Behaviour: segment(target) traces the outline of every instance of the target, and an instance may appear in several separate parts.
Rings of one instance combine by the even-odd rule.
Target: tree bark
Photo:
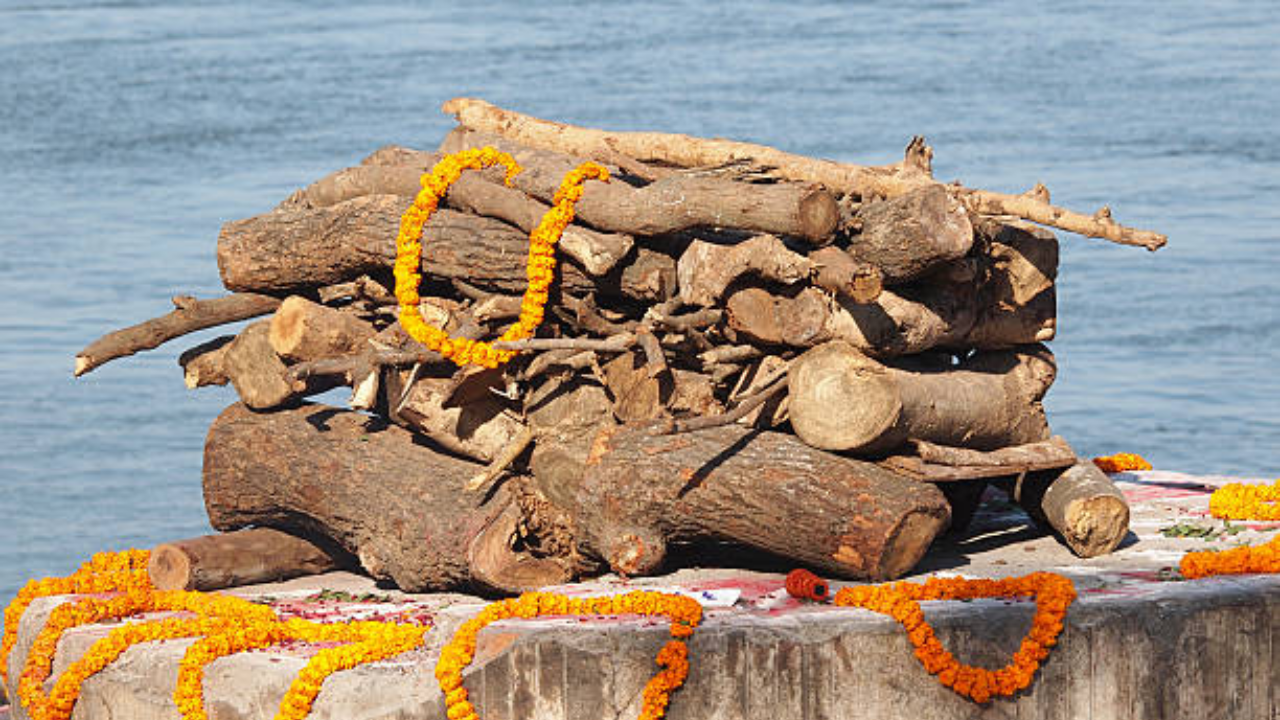
[[[707,307],[717,304],[723,294],[733,283],[746,276],[785,285],[791,285],[807,279],[814,268],[809,259],[788,249],[780,239],[771,235],[760,235],[733,245],[719,245],[699,240],[692,242],[681,255],[677,265],[677,274],[681,299],[689,304]]]
[[[1015,500],[1034,518],[1053,529],[1075,554],[1086,559],[1112,552],[1128,533],[1130,511],[1123,495],[1103,472],[1087,460],[1062,471],[1051,471],[1031,474],[1020,483],[1013,483]]]
[[[333,555],[313,542],[291,534],[268,528],[252,528],[164,543],[152,549],[147,570],[152,583],[158,590],[210,591],[322,573],[338,568],[341,564]]]
[[[211,385],[226,385],[230,380],[225,371],[225,355],[235,336],[223,335],[195,346],[185,351],[179,356],[178,361],[184,372],[184,383],[190,389]]]
[[[296,391],[286,377],[288,368],[271,347],[269,339],[270,320],[262,320],[249,325],[229,344],[223,359],[223,368],[243,403],[252,409],[261,410],[273,408],[292,400],[303,393]]]
[[[514,524],[507,509],[512,499],[504,483],[482,504],[464,486],[483,466],[433,451],[415,442],[414,434],[365,415],[317,405],[258,415],[237,404],[224,411],[211,427],[205,446],[203,479],[205,500],[211,523],[217,529],[227,531],[254,525],[326,537],[358,558],[361,566],[375,578],[394,581],[402,590],[414,592],[484,588],[513,591],[568,579],[564,566],[554,560],[521,556],[506,545]],[[483,580],[519,577],[520,585],[494,588]],[[528,572],[509,573],[517,565]]]
[[[935,487],[906,480],[878,467],[812,449],[787,434],[765,432],[729,425],[674,436],[654,435],[650,426],[623,426],[602,432],[595,440],[571,512],[588,554],[604,558],[617,573],[648,574],[660,569],[670,542],[713,540],[728,541],[767,551],[843,577],[881,579],[898,577],[913,567],[949,519],[946,501]]]
[[[323,209],[282,210],[225,224],[218,239],[218,264],[224,284],[230,288],[285,292],[345,281],[366,273],[390,270],[395,261],[395,244],[401,216],[412,199],[393,195],[373,195],[354,198]],[[521,294],[527,285],[526,268],[528,238],[517,229],[498,220],[440,208],[432,215],[423,232],[423,276],[462,280],[487,290]],[[596,283],[570,262],[557,264],[560,289],[581,294],[593,290],[643,299],[652,298],[654,289],[618,269]],[[654,264],[657,253],[639,253],[638,260]],[[666,257],[669,272],[674,275],[674,261]]]
[[[238,293],[229,296],[201,301],[188,296],[178,296],[172,299],[176,309],[163,316],[107,334],[92,343],[77,354],[74,375],[78,377],[111,360],[154,348],[168,341],[195,331],[271,313],[280,303],[279,298],[249,293]]]
[[[910,439],[979,450],[989,450],[1047,440],[1050,436],[1041,400],[1053,380],[1056,369],[1050,352],[1042,346],[977,354],[956,367],[937,370],[908,370],[880,365],[847,343],[834,342],[809,351],[794,362],[789,380],[791,425],[799,437],[817,448],[873,453],[888,450]]]
[[[756,144],[654,132],[611,132],[548,121],[496,107],[478,99],[456,98],[443,104],[442,111],[455,116],[461,125],[474,130],[492,132],[533,147],[591,157],[607,151],[619,153],[639,161],[686,167],[716,166],[744,160],[769,168],[772,174],[797,181],[819,183],[833,191],[867,198],[901,195],[923,185],[935,184],[926,161],[933,155],[930,147],[913,141],[903,162],[885,167],[869,167],[801,156]],[[1012,215],[1041,224],[1154,251],[1167,243],[1167,237],[1159,233],[1127,227],[1112,220],[1109,211],[1086,215],[1050,204],[1048,192],[1040,186],[1021,196],[967,188],[956,184],[946,186],[949,193],[962,201],[971,212],[993,215]],[[912,159],[924,155],[925,164]]]
[[[281,359],[291,363],[356,353],[363,349],[368,340],[377,335],[373,325],[358,318],[350,313],[318,304],[299,296],[289,296],[280,306],[271,319],[268,336],[271,347]]]
[[[873,265],[881,271],[886,285],[897,285],[921,276],[940,263],[963,257],[974,243],[973,230],[964,207],[949,196],[941,185],[929,185],[903,195],[883,201],[863,204],[860,211],[862,230],[851,242],[847,252],[856,260]]]
[[[711,177],[675,174],[638,188],[619,181],[607,183],[591,181],[574,211],[581,221],[600,230],[646,236],[663,235],[697,227],[735,228],[752,231],[796,236],[818,244],[830,239],[836,228],[839,213],[833,196],[822,188],[794,183],[752,184]],[[514,186],[548,203],[558,188],[562,177],[578,165],[581,159],[527,147],[495,135],[459,130],[450,134],[441,145],[440,152],[449,153],[473,147],[493,146],[512,155],[524,170],[513,179]]]

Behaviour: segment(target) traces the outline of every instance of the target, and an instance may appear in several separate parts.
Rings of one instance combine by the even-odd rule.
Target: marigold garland
[[[1259,484],[1229,483],[1212,492],[1209,505],[1210,512],[1214,517],[1226,519],[1241,520],[1280,521],[1280,478],[1270,485]]]
[[[836,593],[834,603],[839,606],[863,608],[890,616],[902,625],[915,649],[915,655],[927,672],[936,675],[944,686],[979,703],[985,703],[995,696],[1009,696],[1029,685],[1042,660],[1046,657],[1063,629],[1063,622],[1067,609],[1076,597],[1074,586],[1068,578],[1055,574],[1042,572],[1020,577],[995,580],[952,578],[932,578],[923,583],[902,582],[879,585],[846,587]],[[926,600],[964,600],[978,598],[1035,596],[1037,608],[1031,627],[1007,666],[995,671],[960,663],[937,639],[931,626],[925,620],[919,602]]]
[[[435,672],[441,691],[445,694],[447,717],[451,720],[478,720],[475,708],[469,701],[467,691],[462,685],[462,671],[472,662],[476,649],[476,637],[480,630],[493,622],[514,617],[525,618],[553,615],[605,615],[618,614],[661,615],[669,618],[672,638],[659,652],[655,661],[663,670],[649,680],[644,689],[640,720],[656,720],[664,716],[673,691],[683,685],[688,673],[688,651],[684,639],[692,635],[702,616],[702,606],[693,599],[678,595],[646,591],[633,591],[622,595],[609,597],[571,598],[553,593],[531,592],[515,598],[494,602],[484,608],[479,614],[462,624],[448,644],[442,649]]]
[[[516,352],[496,349],[490,343],[464,338],[450,338],[446,332],[427,323],[419,311],[422,251],[421,239],[423,227],[438,206],[440,199],[465,169],[481,169],[498,164],[505,166],[507,184],[521,170],[512,157],[491,147],[461,151],[444,157],[422,179],[422,189],[402,218],[396,242],[397,254],[394,271],[401,326],[410,336],[459,365],[476,364],[492,368],[510,360]],[[529,283],[523,297],[520,317],[499,337],[498,342],[522,340],[531,336],[542,321],[556,262],[555,247],[565,229],[574,219],[574,206],[583,194],[583,183],[590,178],[608,182],[608,170],[588,161],[565,175],[549,209],[531,233],[526,272]]]
[[[1115,473],[1131,471],[1143,471],[1152,470],[1153,466],[1139,455],[1131,453],[1118,453],[1114,455],[1094,458],[1093,463],[1105,473]]]

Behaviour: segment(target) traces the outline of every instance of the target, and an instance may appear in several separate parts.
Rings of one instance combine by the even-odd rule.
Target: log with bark
[[[1042,346],[977,354],[953,368],[914,370],[883,365],[845,342],[831,342],[808,351],[794,362],[789,379],[789,410],[792,427],[805,442],[820,448],[874,453],[891,449],[911,439],[980,450],[988,450],[1046,440],[1051,436],[1040,401],[1055,377],[1056,367],[1051,353]]]
[[[1064,470],[1033,473],[1002,483],[1008,493],[1030,516],[1056,533],[1073,552],[1084,559],[1112,552],[1128,535],[1130,510],[1124,497],[1107,476],[1087,459]]]
[[[482,466],[429,449],[415,441],[414,434],[373,417],[320,405],[310,405],[268,413],[253,413],[237,403],[224,411],[212,425],[204,448],[204,498],[213,527],[227,532],[250,526],[265,526],[309,536],[326,537],[357,558],[363,569],[375,578],[393,581],[405,591],[423,591],[474,588],[511,592],[569,580],[571,569],[563,560],[537,557],[512,549],[510,541],[521,520],[507,485],[499,486],[483,504],[464,485]]]
[[[272,582],[308,575],[320,574],[343,567],[351,561],[341,550],[321,543],[269,528],[252,528],[165,543],[152,548],[147,570],[152,584],[160,590],[210,591],[250,584]]]

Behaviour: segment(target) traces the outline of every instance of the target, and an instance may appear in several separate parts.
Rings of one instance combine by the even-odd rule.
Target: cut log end
[[[807,240],[815,244],[822,244],[831,240],[839,221],[839,208],[832,194],[824,189],[815,187],[800,199],[798,211],[801,234]]]
[[[904,517],[887,545],[878,568],[874,569],[871,574],[873,580],[885,580],[900,577],[917,564],[928,549],[932,540],[945,530],[950,521],[948,515],[917,512]]]
[[[83,355],[78,355],[75,359],[74,377],[78,377],[92,370],[95,365],[91,357]]]
[[[1128,531],[1130,509],[1123,500],[1110,496],[1077,499],[1067,505],[1065,512],[1066,522],[1062,532],[1063,539],[1078,556],[1086,558],[1107,554],[1116,548]]]
[[[896,382],[890,372],[846,343],[834,342],[812,349],[797,359],[789,375],[789,412],[793,429],[804,442],[814,447],[830,450],[854,450],[864,448],[881,437],[897,422],[902,406]]]
[[[162,591],[183,590],[193,590],[192,581],[191,562],[187,555],[174,545],[162,544],[152,549],[147,569],[152,585],[157,589]]]

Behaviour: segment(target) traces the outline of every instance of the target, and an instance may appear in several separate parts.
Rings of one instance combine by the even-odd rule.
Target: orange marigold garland
[[[688,673],[688,651],[684,639],[692,635],[702,616],[701,604],[691,598],[659,592],[633,591],[620,596],[585,598],[573,598],[551,593],[534,592],[489,604],[477,615],[461,625],[441,652],[435,673],[441,689],[445,696],[448,720],[478,720],[475,708],[469,701],[467,691],[462,685],[462,671],[473,661],[478,632],[491,623],[512,617],[527,618],[552,615],[602,615],[619,614],[662,615],[669,618],[672,639],[665,644],[656,657],[657,664],[664,668],[647,683],[644,692],[640,720],[656,720],[664,716],[673,691],[683,685]]]
[[[1145,471],[1153,469],[1152,465],[1139,455],[1131,453],[1118,453],[1114,455],[1094,458],[1093,463],[1105,473],[1115,473],[1131,471]]]
[[[396,244],[397,256],[394,270],[401,325],[406,332],[429,349],[439,352],[460,366],[470,364],[495,367],[510,360],[516,354],[509,350],[500,350],[485,342],[463,338],[450,338],[446,332],[427,323],[419,311],[422,252],[421,239],[423,227],[437,207],[440,199],[466,168],[481,169],[497,164],[506,166],[506,183],[521,170],[512,157],[491,147],[456,152],[443,158],[422,179],[422,190],[402,217]],[[598,164],[587,162],[565,175],[549,209],[531,233],[527,267],[528,286],[524,294],[519,319],[499,337],[498,342],[522,340],[531,336],[542,321],[556,262],[555,245],[574,217],[574,206],[583,194],[583,184],[588,179],[608,180],[608,171]]]
[[[1270,485],[1258,484],[1229,483],[1219,488],[1211,494],[1209,506],[1210,512],[1214,517],[1226,519],[1241,520],[1280,521],[1280,478]]]
[[[940,682],[954,691],[983,704],[995,696],[1009,696],[1029,685],[1040,663],[1048,654],[1062,630],[1067,609],[1076,597],[1074,586],[1068,578],[1051,573],[1033,573],[1022,577],[993,580],[953,578],[932,578],[923,583],[900,582],[875,586],[856,586],[844,588],[837,592],[834,602],[839,606],[863,608],[891,616],[903,626],[920,662],[929,673],[937,675]],[[960,663],[937,639],[931,626],[925,621],[919,602],[925,600],[956,600],[1018,596],[1035,596],[1037,608],[1030,630],[1007,666],[995,671]]]
[[[1280,534],[1267,543],[1259,546],[1247,546],[1218,551],[1188,552],[1180,561],[1179,569],[1182,575],[1191,580],[1216,575],[1229,575],[1280,572]]]

